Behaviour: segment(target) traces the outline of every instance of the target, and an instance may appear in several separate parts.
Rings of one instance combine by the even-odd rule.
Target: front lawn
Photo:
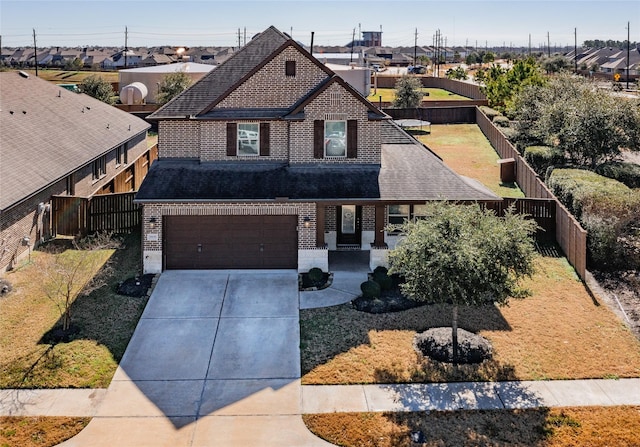
[[[66,440],[71,438],[81,431],[89,422],[91,418],[69,417],[0,417],[0,447],[48,447],[57,445]]]
[[[121,249],[96,250],[92,255],[98,257],[102,265],[108,261],[114,269],[106,279],[107,285],[85,296],[79,296],[72,306],[72,323],[79,331],[67,342],[57,342],[51,339],[51,330],[58,325],[60,314],[53,301],[46,296],[43,290],[43,265],[55,255],[45,251],[35,250],[30,259],[4,276],[15,289],[7,296],[0,299],[0,388],[104,388],[108,386],[135,328],[146,303],[146,298],[133,298],[116,294],[118,283],[137,274],[140,267],[140,234],[127,236]],[[73,255],[74,250],[67,249],[66,256]],[[96,272],[86,272],[90,275]]]
[[[300,311],[302,378],[303,384],[336,384],[522,380],[635,377],[640,376],[640,343],[607,307],[594,301],[565,258],[541,257],[536,261],[537,273],[527,284],[534,295],[523,300],[512,300],[509,307],[459,308],[459,327],[483,335],[493,343],[494,359],[479,365],[465,365],[456,370],[449,365],[419,358],[412,346],[413,335],[430,327],[451,326],[451,305],[429,305],[401,312],[375,315],[356,311],[350,303],[329,308],[304,310]]]
[[[444,89],[432,88],[422,88],[421,90],[424,95],[422,99],[424,101],[435,101],[454,100],[465,101],[470,100],[470,98],[453,93]],[[382,102],[393,102],[395,98],[395,88],[378,88],[375,92],[372,86],[371,92],[367,99],[374,103],[380,102],[380,96],[382,96]]]
[[[334,444],[346,447],[374,446],[379,447],[410,447],[410,433],[419,430],[423,432],[426,442],[422,445],[430,447],[528,446],[547,447],[574,447],[579,446],[602,447],[635,447],[640,445],[640,407],[574,407],[576,408],[549,409],[545,408],[525,410],[433,412],[427,413],[343,413],[304,415],[303,419],[312,432]]]
[[[455,124],[451,125],[432,125],[431,133],[426,135],[418,135],[417,138],[443,159],[444,163],[457,173],[479,181],[497,195],[501,197],[525,197],[523,193],[515,183],[502,183],[500,179],[500,169],[497,162],[500,158],[478,126],[474,124]]]

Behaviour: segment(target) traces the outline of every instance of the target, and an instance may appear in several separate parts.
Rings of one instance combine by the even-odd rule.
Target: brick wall
[[[375,231],[375,206],[365,205],[362,209],[362,231]]]
[[[339,83],[334,83],[305,108],[305,122],[293,122],[291,126],[291,148],[290,163],[364,163],[381,164],[381,158],[380,121],[368,121],[368,108],[355,98],[343,87]],[[325,120],[327,119],[356,119],[358,123],[358,141],[357,158],[349,158],[339,157],[319,159],[314,159],[313,146],[314,120]]]
[[[159,122],[158,141],[159,158],[200,158],[199,146],[200,136],[200,123],[196,121],[182,120],[168,120]]]
[[[269,133],[270,139],[270,145],[269,156],[226,156],[226,149],[227,140],[226,127],[227,122],[217,121],[205,121],[200,124],[200,157],[201,161],[229,160],[260,160],[281,161],[286,162],[288,158],[288,129],[289,123],[281,121],[269,121],[270,127]],[[242,121],[244,123],[251,121]]]
[[[0,272],[13,268],[20,259],[27,255],[29,250],[50,237],[51,221],[52,216],[49,198],[53,195],[66,193],[66,181],[60,181],[43,191],[0,214]],[[39,204],[50,205],[40,212]],[[28,243],[22,242],[25,236],[29,238]]]
[[[327,74],[293,47],[288,47],[247,80],[216,106],[216,108],[233,108],[290,107],[328,76]],[[285,61],[296,61],[296,76],[285,76]]]

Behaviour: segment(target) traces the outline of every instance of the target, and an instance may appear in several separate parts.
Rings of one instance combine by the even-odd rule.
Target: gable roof
[[[148,117],[152,119],[195,116],[201,113],[213,103],[217,101],[235,85],[288,40],[285,35],[272,26],[255,37],[244,47],[219,66],[161,108]]]
[[[0,164],[0,209],[4,210],[25,198],[41,190],[146,130],[150,127],[145,121],[84,94],[74,93],[34,76],[24,77],[17,72],[1,72],[0,77]]]
[[[181,118],[203,115],[212,111],[217,104],[253,74],[271,61],[285,49],[289,47],[294,47],[312,63],[327,74],[328,79],[336,74],[311,55],[298,43],[272,26],[255,37],[244,47],[219,66],[215,71],[204,77],[164,106],[148,117],[148,119]],[[349,86],[348,89],[354,93],[358,92]]]

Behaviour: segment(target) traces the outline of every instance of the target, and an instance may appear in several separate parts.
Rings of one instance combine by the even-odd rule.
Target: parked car
[[[409,74],[426,74],[427,69],[426,68],[426,67],[421,65],[417,65],[415,66],[409,66],[407,70]]]

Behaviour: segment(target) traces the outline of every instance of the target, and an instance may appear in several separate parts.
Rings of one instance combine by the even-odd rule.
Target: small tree
[[[395,98],[393,104],[394,107],[403,108],[414,108],[419,106],[422,100],[423,94],[421,90],[422,86],[421,82],[416,78],[407,76],[403,76],[397,80],[395,87]]]
[[[396,248],[389,253],[390,273],[398,273],[406,279],[401,286],[403,292],[412,300],[453,304],[452,325],[453,359],[456,364],[458,351],[457,332],[458,305],[482,305],[493,302],[504,306],[510,298],[523,298],[530,293],[520,287],[520,279],[525,276],[531,276],[534,270],[533,262],[535,251],[531,237],[537,227],[536,223],[519,215],[509,213],[503,218],[499,218],[491,211],[483,210],[474,205],[459,205],[442,202],[427,204],[426,219],[408,222],[398,227],[404,236]]]
[[[87,295],[105,285],[110,268],[104,261],[104,257],[96,252],[99,250],[120,248],[121,244],[119,240],[113,239],[111,233],[100,233],[98,235],[80,240],[76,238],[72,243],[74,249],[55,252],[43,262],[39,266],[43,274],[43,280],[41,284],[42,291],[55,305],[59,310],[62,322],[62,331],[67,332],[71,325],[71,308],[78,295]]]
[[[114,92],[111,84],[98,75],[91,75],[83,80],[79,85],[80,91],[99,100],[108,104],[114,104]]]
[[[451,79],[460,80],[465,80],[468,78],[467,71],[463,68],[459,66],[459,67],[455,68],[451,68],[447,70],[446,74],[445,74],[447,78]]]
[[[173,73],[171,73],[163,77],[159,87],[159,92],[157,99],[158,104],[165,104],[189,87],[192,82],[191,78],[184,71],[180,71]]]

